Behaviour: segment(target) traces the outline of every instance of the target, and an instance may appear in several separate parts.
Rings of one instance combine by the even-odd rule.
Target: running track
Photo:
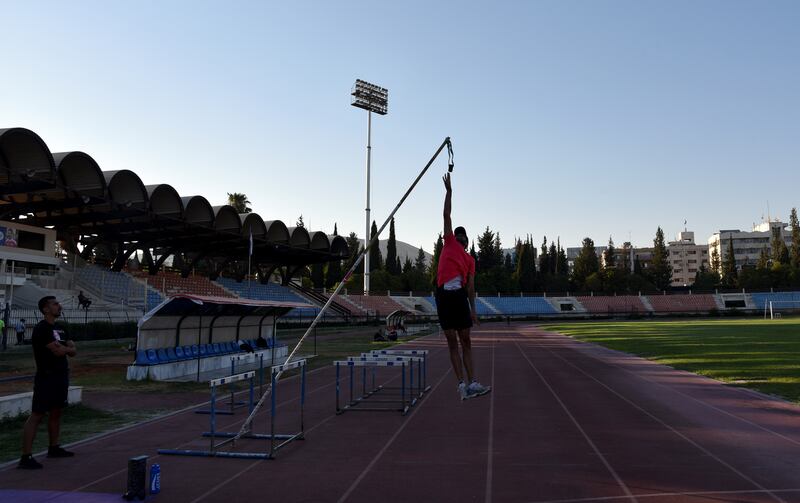
[[[232,502],[258,499],[287,502],[629,502],[800,502],[800,408],[785,402],[555,334],[546,333],[529,324],[482,326],[473,335],[478,376],[495,387],[491,395],[463,402],[458,399],[443,339],[435,335],[406,344],[410,347],[431,349],[427,382],[434,388],[405,418],[396,413],[334,413],[333,368],[326,368],[310,373],[306,412],[306,439],[279,451],[277,460],[260,461],[156,456],[158,447],[206,447],[208,442],[197,435],[206,429],[208,417],[185,412],[73,446],[78,456],[72,460],[46,460],[44,471],[33,473],[7,468],[0,472],[0,501],[121,502],[127,457],[145,453],[162,466],[162,493],[154,499],[173,502]],[[296,423],[296,382],[292,378],[279,387],[280,424],[290,426]],[[221,426],[236,429],[245,414],[220,418]]]

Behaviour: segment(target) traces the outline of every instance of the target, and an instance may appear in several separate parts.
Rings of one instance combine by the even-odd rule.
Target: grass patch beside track
[[[605,322],[543,323],[540,328],[570,336],[583,341],[599,344],[609,348],[641,356],[659,363],[716,379],[728,383],[783,397],[800,404],[800,318],[775,320],[749,319],[726,320],[625,321]]]
[[[81,405],[72,405],[63,410],[60,443],[64,445],[110,430],[141,421],[153,416],[152,412],[148,413],[134,411],[110,412],[94,409]],[[22,428],[28,416],[24,416],[0,421],[0,463],[20,458]],[[48,444],[47,423],[47,415],[40,424],[34,444],[33,453],[47,449]],[[48,461],[39,459],[44,463]]]

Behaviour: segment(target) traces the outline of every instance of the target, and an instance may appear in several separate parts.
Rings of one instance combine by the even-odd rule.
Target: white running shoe
[[[466,400],[469,396],[467,385],[463,382],[459,382],[457,389],[461,400]]]
[[[472,398],[484,395],[491,391],[491,386],[485,386],[476,381],[472,381],[467,388],[467,398]]]

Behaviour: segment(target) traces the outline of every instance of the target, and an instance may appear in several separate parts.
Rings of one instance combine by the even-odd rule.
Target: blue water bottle
[[[152,464],[150,472],[150,494],[156,494],[160,492],[160,464]]]

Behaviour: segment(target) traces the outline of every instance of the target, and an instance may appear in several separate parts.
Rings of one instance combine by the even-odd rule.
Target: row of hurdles
[[[335,368],[336,414],[342,414],[347,411],[398,411],[404,416],[430,389],[427,383],[427,350],[412,349],[398,350],[387,349],[385,350],[375,350],[355,356],[350,356],[345,360],[332,362]],[[382,384],[376,384],[376,374],[379,369],[394,369],[399,370],[400,386],[393,386]],[[349,401],[341,406],[341,367],[349,368]],[[357,397],[355,391],[356,383],[355,368],[361,368],[361,394]],[[368,385],[368,368],[371,372]]]
[[[243,356],[235,355],[231,357],[231,375],[209,380],[210,394],[210,409],[199,409],[194,412],[209,415],[209,430],[202,433],[203,438],[209,438],[209,449],[159,449],[157,453],[167,455],[259,459],[274,459],[277,451],[295,441],[305,440],[304,421],[304,411],[306,398],[307,362],[305,358],[267,366],[262,358],[258,369],[236,373],[236,366]],[[386,349],[372,351],[349,357],[345,360],[332,362],[335,368],[336,415],[340,415],[347,411],[395,411],[405,415],[431,388],[427,383],[427,365],[428,351],[416,349]],[[252,414],[257,405],[256,388],[263,397],[264,371],[270,373],[269,406],[269,426],[265,433],[255,433],[251,424],[245,433],[217,430],[217,415],[234,415],[237,408],[247,406],[248,415]],[[281,380],[276,379],[284,371],[299,370],[299,429],[289,433],[276,433],[277,400]],[[224,449],[238,439],[268,441],[268,446],[262,450],[248,451],[236,451]],[[350,376],[349,382],[350,400],[341,406],[341,367],[348,367]],[[377,372],[383,369],[399,370],[399,375],[386,379],[383,384],[377,384]],[[355,370],[361,368],[361,395],[355,396],[356,381]],[[224,386],[230,394],[230,402],[221,404],[217,400],[225,391],[219,391]],[[245,402],[235,402],[235,394],[246,392],[249,399]],[[237,391],[233,386],[239,383],[246,383],[247,389]],[[401,378],[398,386],[389,386],[397,377]]]

